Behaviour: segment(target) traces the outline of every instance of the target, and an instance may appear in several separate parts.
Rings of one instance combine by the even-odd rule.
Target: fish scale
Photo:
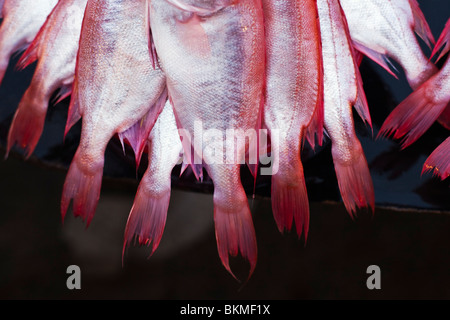
[[[93,216],[99,198],[104,161],[104,154],[107,144],[114,134],[125,131],[146,116],[151,117],[150,128],[152,127],[162,107],[157,103],[165,88],[165,78],[161,70],[153,68],[149,51],[148,4],[146,0],[104,0],[98,1],[88,0],[80,40],[75,80],[75,86],[70,107],[69,114],[79,114],[82,118],[82,127],[80,144],[69,169],[64,186],[61,204],[61,211],[64,218],[71,199],[73,199],[73,209],[75,216],[81,216],[89,224]]]
[[[218,11],[209,12],[206,17],[194,12],[187,20],[179,21],[179,9],[161,0],[151,1],[150,18],[156,49],[166,76],[169,95],[173,105],[178,124],[194,138],[201,139],[201,145],[194,145],[194,150],[201,159],[214,184],[214,218],[219,255],[225,268],[232,274],[229,264],[228,254],[235,256],[239,253],[250,262],[250,276],[255,268],[257,254],[255,233],[246,195],[240,180],[240,163],[236,160],[244,158],[249,142],[236,148],[236,157],[233,164],[226,164],[226,152],[223,142],[217,150],[223,154],[217,158],[205,151],[215,143],[215,138],[226,139],[226,129],[240,129],[244,132],[250,129],[258,129],[259,112],[262,105],[262,91],[264,83],[264,35],[261,3],[259,0],[239,1]],[[216,130],[217,136],[207,138],[194,125],[199,123],[204,131]],[[184,141],[184,152],[190,152],[192,146]],[[197,3],[189,1],[189,6]]]

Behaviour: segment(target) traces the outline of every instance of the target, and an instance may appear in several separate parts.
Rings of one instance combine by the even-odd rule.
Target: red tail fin
[[[36,106],[36,101],[33,101],[35,97],[30,97],[26,92],[22,99],[16,112],[8,134],[7,152],[7,156],[13,145],[17,143],[21,148],[25,149],[26,158],[29,158],[33,152],[39,140],[43,130],[47,108],[47,104],[43,106]]]
[[[150,257],[157,248],[161,239],[165,225],[170,199],[170,190],[157,194],[148,189],[141,182],[136,195],[133,206],[129,215],[125,231],[123,251],[123,255],[126,248],[132,240],[134,238],[138,240],[140,245],[152,245]]]
[[[366,159],[362,151],[360,144],[358,142],[358,148],[355,148],[354,157],[351,162],[342,163],[337,157],[333,156],[335,170],[341,195],[345,206],[352,218],[356,212],[356,208],[362,208],[369,207],[374,211],[374,192],[371,175],[370,174]]]
[[[450,19],[449,19],[446,24],[431,54],[432,58],[436,53],[442,49],[440,56],[436,59],[439,60],[450,50]]]
[[[432,46],[435,42],[433,35],[424,15],[420,8],[418,2],[417,4],[417,0],[409,0],[411,8],[414,18],[414,30],[425,43],[431,48]]]
[[[231,211],[227,208],[221,206],[216,203],[214,205],[214,215],[216,239],[218,248],[218,252],[223,265],[230,274],[236,279],[237,279],[231,270],[229,263],[229,255],[235,257],[240,250],[242,257],[248,260],[250,264],[250,269],[248,279],[250,278],[255,268],[257,259],[257,249],[256,238],[250,210],[247,201],[241,208]]]
[[[417,140],[434,122],[439,116],[447,105],[447,102],[436,102],[426,95],[428,91],[430,91],[429,87],[433,85],[431,81],[427,81],[396,107],[387,118],[383,124],[378,135],[378,137],[393,135],[395,139],[403,138],[402,143],[402,148],[405,148]]]
[[[307,192],[302,169],[300,174],[295,184],[291,184],[285,181],[278,174],[272,175],[272,184],[271,188],[272,206],[273,214],[279,230],[282,234],[286,230],[290,232],[293,220],[295,221],[296,229],[299,239],[303,232],[306,242],[309,226],[309,204]]]
[[[429,171],[433,171],[433,174],[437,175],[443,180],[449,177],[450,173],[450,137],[449,137],[435,149],[432,153],[426,160],[423,167],[422,174]]]
[[[86,223],[88,227],[94,215],[100,194],[103,170],[103,159],[94,164],[95,163],[90,163],[88,168],[83,168],[83,161],[77,152],[69,169],[64,185],[61,202],[61,212],[63,221],[71,199],[73,199],[73,208],[74,216],[81,216],[82,220],[87,222]]]

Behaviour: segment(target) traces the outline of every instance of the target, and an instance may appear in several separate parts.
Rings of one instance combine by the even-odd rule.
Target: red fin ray
[[[432,171],[434,175],[438,176],[443,180],[450,176],[450,137],[449,137],[437,147],[426,160],[422,170],[422,174],[429,171]]]

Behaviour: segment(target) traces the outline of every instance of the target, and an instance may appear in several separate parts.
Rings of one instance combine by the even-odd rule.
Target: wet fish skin
[[[365,1],[341,0],[340,2],[345,13],[351,36],[357,48],[391,72],[389,63],[385,62],[387,58],[392,58],[400,64],[405,72],[408,82],[414,90],[432,75],[437,72],[437,68],[428,59],[424,54],[416,38],[415,31],[430,45],[435,42],[429,27],[418,5],[416,0],[371,0]]]
[[[338,0],[317,0],[321,32],[324,73],[324,116],[326,130],[331,139],[332,145],[332,155],[336,174],[342,198],[347,211],[353,216],[357,208],[369,207],[374,209],[374,193],[372,181],[366,160],[360,143],[355,133],[354,124],[352,116],[352,107],[365,100],[360,96],[364,96],[357,67],[355,63],[350,40],[342,11]]]
[[[306,240],[309,223],[309,207],[302,163],[300,158],[301,146],[305,137],[306,129],[317,111],[319,117],[316,131],[323,132],[323,74],[320,32],[317,17],[317,6],[315,0],[299,0],[287,2],[282,0],[263,0],[264,17],[265,21],[267,62],[266,83],[266,95],[264,111],[264,122],[271,133],[275,129],[279,139],[272,139],[271,145],[278,170],[272,177],[272,209],[280,232],[291,229],[291,225],[294,220],[299,237],[303,232]]]
[[[87,0],[66,0],[58,3],[33,41],[20,60],[19,65],[25,67],[38,59],[38,62],[31,83],[20,102],[9,131],[7,151],[16,143],[26,150],[27,158],[31,155],[42,133],[49,101],[55,90],[61,89],[59,97],[63,98],[69,95],[73,81],[82,22]]]
[[[74,88],[69,114],[69,122],[74,113],[82,117],[82,129],[80,143],[66,178],[61,203],[61,211],[63,219],[72,198],[74,215],[82,217],[89,224],[94,214],[99,197],[104,160],[104,154],[107,144],[114,134],[125,131],[146,116],[150,112],[165,88],[165,79],[161,70],[153,68],[149,52],[148,21],[148,4],[146,0],[88,0],[80,40]],[[157,110],[154,115],[154,121],[161,110]]]
[[[140,182],[131,211],[129,215],[125,231],[124,242],[124,250],[132,241],[135,236],[140,245],[152,245],[151,254],[157,249],[162,236],[166,220],[167,212],[169,205],[171,189],[171,173],[174,167],[179,161],[182,150],[182,146],[172,106],[169,101],[167,101],[154,126],[148,138],[148,166]]]
[[[55,6],[58,0],[4,0],[2,11],[3,20],[0,29],[0,84],[2,80],[9,64],[9,60],[13,53],[25,49],[31,43],[41,27],[44,23],[47,17]]]
[[[395,139],[402,139],[401,143],[402,148],[406,148],[422,136],[441,114],[445,113],[450,101],[450,64],[448,59],[441,70],[430,78],[420,86],[397,106],[385,120],[379,132],[378,137],[391,136]],[[449,19],[433,51],[433,55],[443,48],[441,56],[450,50],[450,19]]]
[[[151,1],[150,18],[156,49],[161,60],[161,66],[166,75],[169,96],[173,104],[178,125],[195,139],[195,122],[200,122],[204,130],[216,130],[218,136],[226,141],[226,129],[240,129],[244,132],[250,129],[257,129],[262,103],[262,91],[264,83],[264,37],[262,7],[259,0],[238,1],[234,4],[204,16],[181,10],[161,0]],[[250,143],[242,144],[236,151],[236,157],[234,162],[227,164],[225,148],[219,147],[223,152],[223,158],[216,159],[206,151],[213,141],[202,136],[202,146],[196,149],[197,154],[201,154],[206,169],[214,184],[214,216],[217,242],[219,255],[225,268],[234,276],[230,268],[228,255],[236,256],[240,252],[242,256],[250,262],[250,276],[254,270],[257,257],[256,238],[247,198],[240,180],[240,164],[236,159],[243,159]],[[183,141],[184,152],[191,151],[191,145]]]

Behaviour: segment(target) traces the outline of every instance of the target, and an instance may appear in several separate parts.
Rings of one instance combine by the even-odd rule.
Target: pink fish
[[[141,245],[145,244],[148,245],[152,244],[152,248],[151,255],[157,249],[164,229],[170,197],[171,189],[171,173],[174,167],[178,162],[182,153],[182,146],[171,104],[167,102],[157,120],[148,138],[148,157],[149,161],[147,169],[142,178],[127,223],[125,232],[124,249],[136,237]]]
[[[448,60],[441,70],[426,81],[396,107],[384,122],[379,132],[379,136],[386,136],[391,135],[396,139],[402,138],[402,149],[410,145],[423,135],[445,109],[449,103],[450,97],[450,64]],[[449,20],[436,44],[433,55],[443,48],[441,56],[450,50],[450,20]]]
[[[313,116],[318,117],[315,130],[320,133],[323,131],[323,75],[320,32],[317,17],[317,6],[315,0],[297,0],[288,2],[280,0],[263,0],[267,57],[266,90],[266,98],[264,110],[264,123],[273,135],[277,134],[277,138],[273,137],[271,141],[271,148],[277,172],[272,175],[272,189],[271,193],[273,213],[280,232],[285,229],[290,230],[294,219],[299,237],[303,231],[306,240],[309,223],[309,205],[302,164],[300,157],[301,146],[306,134],[307,127],[312,120]]]
[[[362,82],[355,59],[345,19],[338,0],[317,0],[321,32],[324,75],[324,103],[325,127],[332,143],[332,154],[337,178],[341,195],[348,212],[353,215],[356,208],[369,207],[374,208],[374,192],[371,178],[366,159],[359,141],[355,133],[352,115],[352,106],[354,106],[361,116],[370,124],[370,117],[364,92],[362,88]]]
[[[94,214],[100,192],[104,161],[104,154],[107,144],[114,134],[129,130],[132,126],[147,122],[142,119],[150,118],[150,130],[164,104],[156,105],[160,101],[165,101],[161,96],[165,94],[165,78],[161,70],[153,68],[149,50],[149,38],[148,5],[146,0],[88,0],[81,35],[72,100],[69,108],[68,127],[81,116],[82,120],[82,128],[80,144],[68,172],[64,186],[61,205],[63,219],[72,198],[74,202],[73,209],[75,216],[80,216],[89,224]]]
[[[430,47],[434,40],[433,36],[422,12],[416,0],[370,0],[366,1],[340,0],[343,9],[347,20],[351,37],[356,48],[382,66],[393,75],[388,58],[392,58],[400,64],[405,72],[408,81],[411,87],[415,89],[437,71],[436,67],[425,57],[416,38],[416,32]]]
[[[3,20],[0,29],[0,83],[1,83],[8,66],[10,58],[14,52],[26,49],[33,40],[41,27],[44,23],[47,17],[55,6],[58,0],[5,0],[2,9],[2,14]]]
[[[60,89],[60,94],[61,99],[69,95],[72,86],[75,70],[76,59],[83,17],[87,0],[66,0],[58,3],[50,15],[34,40],[22,57],[19,65],[24,67],[38,60],[34,75],[30,85],[20,102],[11,126],[8,137],[7,151],[16,143],[21,147],[26,149],[27,158],[31,155],[42,133],[49,101],[54,91]]]
[[[227,139],[226,131],[231,129],[245,133],[257,129],[262,105],[265,66],[264,59],[265,48],[264,43],[263,14],[260,0],[230,1],[230,5],[215,11],[215,7],[207,13],[202,5],[206,1],[176,1],[189,7],[189,11],[180,9],[162,0],[152,0],[150,7],[150,21],[156,49],[166,76],[169,96],[173,104],[176,119],[179,127],[190,136],[191,140],[183,138],[184,153],[189,153],[193,144],[195,155],[205,167],[214,184],[214,220],[219,255],[225,268],[234,276],[229,266],[229,255],[236,256],[240,250],[242,256],[250,262],[250,276],[255,268],[257,256],[256,238],[247,197],[240,180],[240,165],[250,144],[255,143],[254,138],[234,146],[234,138]],[[225,150],[231,145],[235,147],[231,153]]]

